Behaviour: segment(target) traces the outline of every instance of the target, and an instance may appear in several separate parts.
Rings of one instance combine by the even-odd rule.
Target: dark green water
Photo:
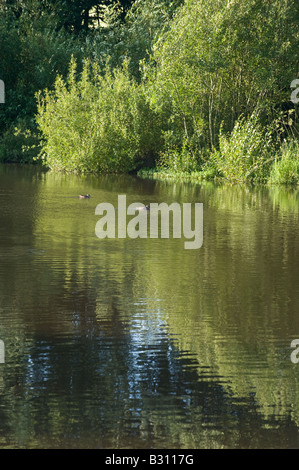
[[[29,168],[2,166],[0,170],[0,338],[5,344],[5,362],[0,365],[0,448],[232,448],[299,447],[299,365],[290,360],[292,339],[299,338],[299,190],[182,184],[144,181],[134,177],[86,177],[58,175]],[[199,250],[185,250],[181,239],[97,239],[95,207],[101,202],[116,204],[118,194],[126,194],[128,202],[202,202],[204,209],[204,243]],[[81,200],[75,197],[81,193],[91,193],[91,200]]]

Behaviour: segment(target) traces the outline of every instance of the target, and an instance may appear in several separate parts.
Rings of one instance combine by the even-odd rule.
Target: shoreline
[[[142,179],[146,179],[146,178],[155,180],[176,182],[199,183],[218,183],[220,184],[225,183],[234,185],[249,186],[255,187],[255,186],[288,188],[299,189],[299,183],[276,183],[268,181],[264,182],[253,182],[235,181],[229,180],[224,177],[220,176],[215,176],[207,175],[204,171],[190,172],[173,172],[170,170],[160,170],[156,168],[145,168],[137,171],[136,175]]]

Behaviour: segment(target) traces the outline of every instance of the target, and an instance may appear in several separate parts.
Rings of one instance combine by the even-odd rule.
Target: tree
[[[61,1],[55,0],[49,0],[51,8],[59,19],[59,24],[64,26],[68,30],[72,31],[77,34],[88,31],[93,25],[95,16],[100,20],[103,15],[103,7],[112,6],[116,6],[120,11],[122,19],[124,18],[133,1],[134,0],[65,0]]]
[[[119,8],[123,20],[128,10],[132,4],[133,0],[53,0],[3,0],[0,9],[4,10],[8,10],[14,13],[15,17],[18,18],[25,14],[29,15],[42,14],[51,15],[55,17],[58,24],[58,28],[62,27],[77,34],[88,31],[93,24],[94,15],[97,15],[99,19],[103,13],[102,7],[112,6],[113,5]]]
[[[186,0],[185,4],[176,14],[169,30],[165,32],[154,46],[152,76],[152,104],[168,113],[171,139],[176,143],[188,142],[199,150],[206,147],[213,148],[217,146],[220,126],[227,132],[232,130],[236,121],[241,115],[250,116],[258,103],[263,112],[264,124],[271,116],[274,106],[289,99],[291,82],[298,70],[298,58],[295,52],[299,47],[298,23],[299,19],[299,3],[295,0],[280,1],[248,0],[233,1],[223,0]],[[147,74],[152,72],[147,68]]]

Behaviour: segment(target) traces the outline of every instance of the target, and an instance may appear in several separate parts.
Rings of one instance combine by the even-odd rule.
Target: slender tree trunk
[[[214,96],[214,89],[215,85],[212,83],[212,79],[211,81],[211,90],[209,96],[209,112],[208,110],[209,116],[209,127],[210,141],[211,149],[214,149],[214,144],[213,125],[213,116]]]
[[[83,26],[84,30],[86,30],[87,32],[89,25],[89,10],[90,9],[86,8],[83,13]]]
[[[216,109],[214,115],[214,121],[213,128],[214,136],[217,135],[216,126],[217,128],[217,121],[219,120],[219,116],[220,112],[219,112],[221,100],[222,86],[222,78],[221,76],[218,92],[218,100]],[[218,76],[216,81],[218,82],[219,78]]]

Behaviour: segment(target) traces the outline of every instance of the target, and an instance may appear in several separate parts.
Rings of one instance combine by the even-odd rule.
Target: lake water
[[[299,189],[251,188],[239,186],[161,182],[140,179],[132,176],[80,176],[56,174],[29,167],[0,166],[0,338],[5,349],[5,360],[0,365],[0,448],[150,448],[163,449],[299,447],[299,364],[291,362],[291,341],[299,337]],[[203,246],[196,250],[186,250],[182,239],[98,239],[95,234],[97,203],[108,202],[116,205],[119,194],[127,195],[127,202],[203,203]],[[79,193],[91,193],[91,199],[77,199]]]

